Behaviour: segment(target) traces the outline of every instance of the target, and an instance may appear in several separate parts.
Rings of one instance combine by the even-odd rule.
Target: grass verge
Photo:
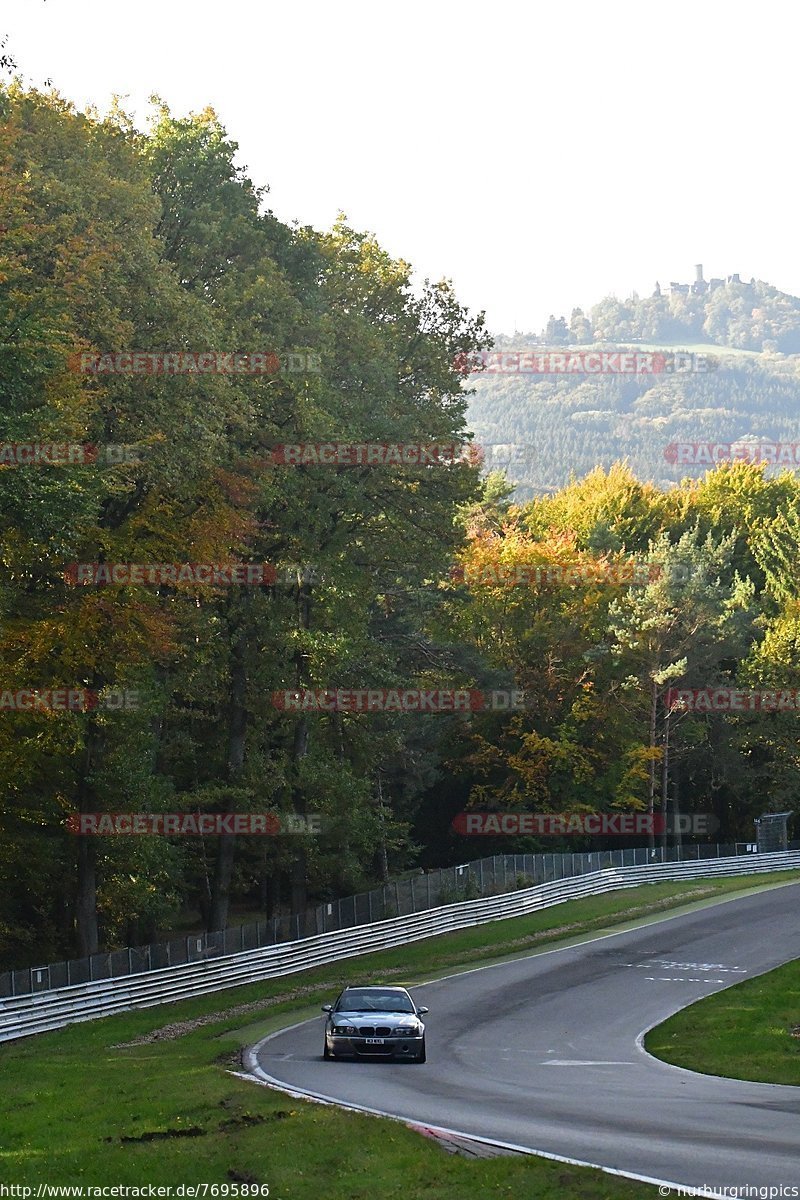
[[[653,1055],[672,1064],[699,1072],[746,1080],[800,1086],[800,960],[795,960],[763,975],[750,979],[695,1003],[651,1031],[645,1039],[645,1048]]]
[[[569,903],[525,917],[505,920],[293,975],[153,1009],[128,1013],[0,1047],[0,1181],[24,1185],[153,1185],[258,1183],[269,1185],[272,1200],[417,1200],[465,1200],[489,1196],[534,1195],[540,1200],[628,1200],[656,1195],[652,1186],[533,1157],[503,1157],[476,1161],[452,1155],[397,1123],[298,1101],[232,1077],[226,1069],[238,1065],[240,1047],[276,1026],[289,1023],[299,1007],[324,1002],[348,979],[420,981],[479,960],[488,961],[651,916],[670,908],[704,902],[753,887],[797,879],[796,871],[766,876],[653,884]]]

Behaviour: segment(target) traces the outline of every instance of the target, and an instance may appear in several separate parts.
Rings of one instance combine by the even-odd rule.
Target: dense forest
[[[684,410],[693,436],[719,436],[722,371],[651,394],[639,381],[541,382],[532,405],[529,380],[473,378],[460,363],[491,346],[481,315],[468,314],[445,282],[412,286],[411,269],[342,219],[328,233],[280,223],[236,159],[236,147],[212,111],[178,119],[159,103],[145,134],[117,107],[107,117],[79,113],[63,100],[12,85],[0,91],[0,443],[0,777],[0,967],[19,965],[153,939],[188,918],[216,930],[239,914],[299,910],[307,900],[346,894],[397,872],[499,851],[591,849],[591,838],[464,839],[450,829],[454,815],[471,807],[550,813],[667,810],[715,814],[721,840],[751,840],[755,815],[790,806],[798,764],[797,713],[780,706],[733,712],[674,709],[673,688],[797,689],[800,684],[800,486],[795,473],[735,462],[667,488],[613,460],[633,455],[576,415],[595,408],[620,427],[631,415],[670,442]],[[473,436],[479,441],[525,441],[584,478],[544,480],[553,494],[521,496],[502,473],[481,471],[472,456],[405,465],[289,463],[274,447],[318,443],[461,445]],[[75,813],[321,814],[319,834],[95,837],[72,833]],[[527,702],[516,711],[303,711],[274,703],[282,689],[519,689]],[[743,365],[727,407],[759,421],[758,435],[791,435],[794,369]],[[168,578],[87,583],[75,564],[248,564],[248,579]],[[14,707],[24,689],[136,696],[131,706]],[[168,371],[149,356],[261,356],[261,370]],[[138,353],[148,368],[104,371],[97,364]],[[485,439],[491,416],[502,436]]]

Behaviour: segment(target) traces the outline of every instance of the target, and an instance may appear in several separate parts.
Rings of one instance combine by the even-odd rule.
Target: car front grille
[[[359,1035],[365,1037],[388,1037],[391,1033],[391,1027],[387,1026],[364,1026],[359,1028]]]

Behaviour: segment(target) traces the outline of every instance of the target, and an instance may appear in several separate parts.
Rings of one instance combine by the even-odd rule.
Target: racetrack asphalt
[[[640,1045],[645,1032],[692,1002],[800,956],[800,883],[758,892],[585,941],[470,970],[410,988],[418,1003],[427,1005],[427,1064],[322,1061],[323,1016],[269,1036],[251,1050],[251,1069],[262,1081],[395,1116],[416,1124],[436,1126],[665,1183],[711,1189],[776,1186],[800,1188],[800,1088],[725,1079],[682,1070],[654,1059]]]

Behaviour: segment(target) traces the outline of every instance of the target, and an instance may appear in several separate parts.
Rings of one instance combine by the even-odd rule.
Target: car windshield
[[[337,1011],[356,1011],[367,1012],[371,1011],[414,1012],[414,1007],[407,993],[400,991],[378,991],[371,989],[348,989],[341,996],[336,1006]]]

